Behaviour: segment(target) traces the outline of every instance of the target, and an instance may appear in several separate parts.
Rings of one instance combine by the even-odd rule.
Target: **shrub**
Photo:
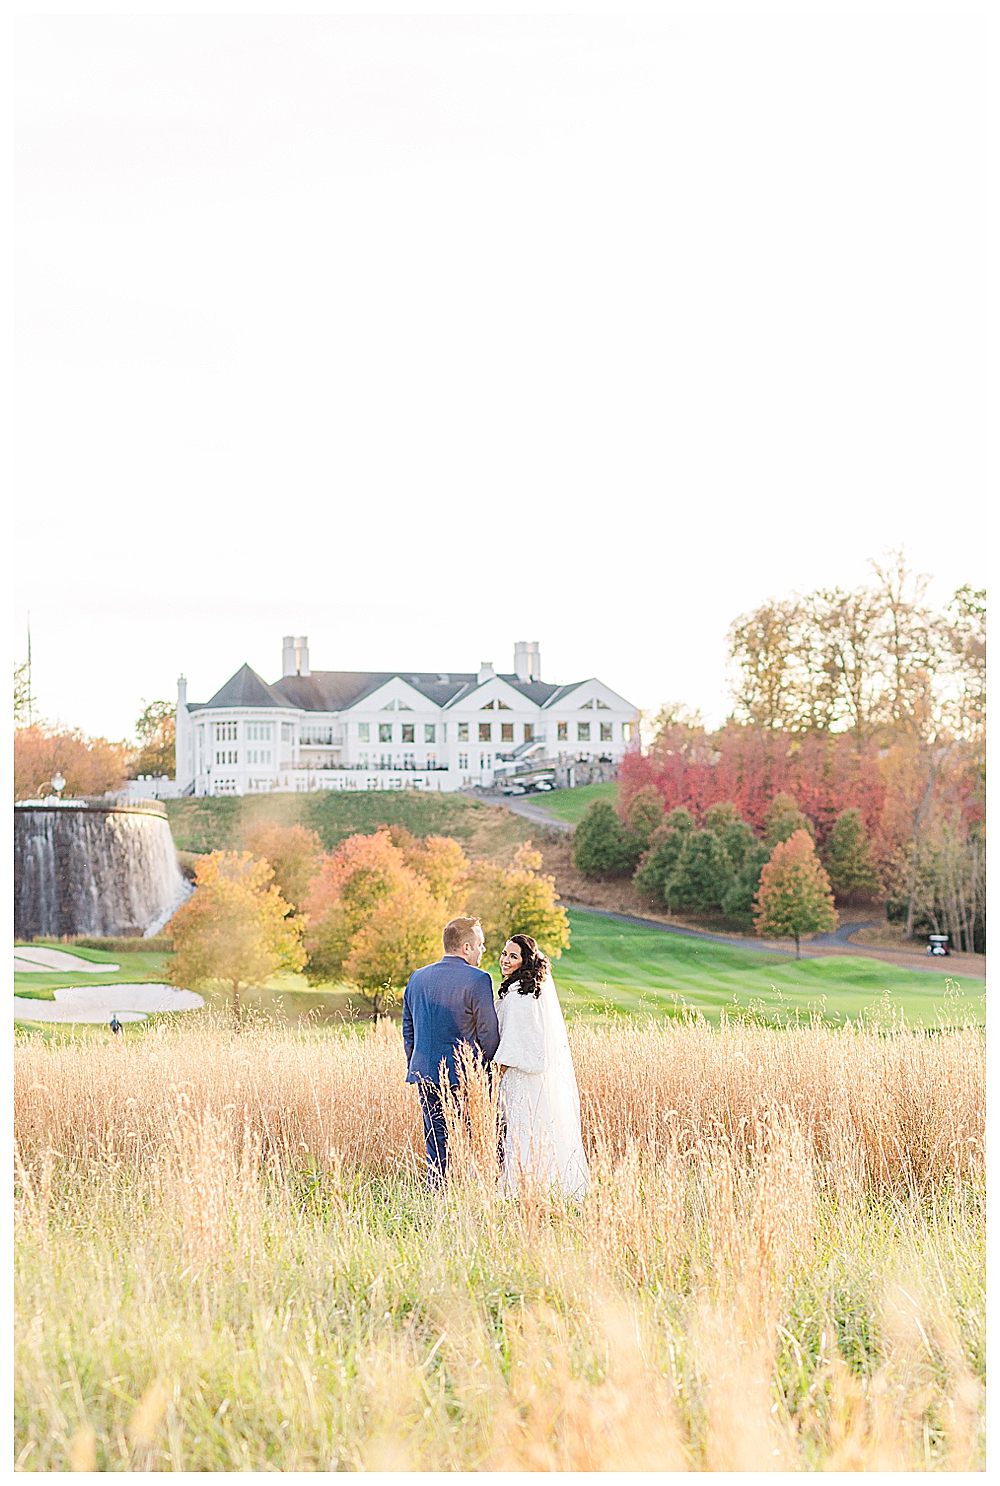
[[[755,905],[755,898],[763,868],[770,859],[771,849],[764,843],[754,840],[753,845],[747,849],[742,862],[722,900],[723,911],[729,917],[752,922]]]
[[[662,823],[664,812],[664,802],[658,790],[651,786],[646,786],[638,791],[629,804],[626,815],[626,825],[634,838],[637,850],[643,853],[648,849],[652,833]]]

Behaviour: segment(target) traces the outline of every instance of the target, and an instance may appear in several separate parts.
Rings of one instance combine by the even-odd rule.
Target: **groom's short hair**
[[[459,917],[450,921],[443,930],[443,945],[445,953],[454,953],[461,949],[464,944],[473,942],[473,934],[476,927],[481,927],[481,921],[474,917]]]

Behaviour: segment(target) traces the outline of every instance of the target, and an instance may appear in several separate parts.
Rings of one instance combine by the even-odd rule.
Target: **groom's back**
[[[458,1084],[456,1050],[463,1043],[468,1044],[485,1059],[491,1059],[499,1043],[499,1031],[494,1003],[491,977],[456,955],[446,955],[441,961],[414,971],[408,982],[403,999],[403,1034],[408,1063],[407,1082],[439,1082],[441,1061],[446,1063],[449,1083]]]

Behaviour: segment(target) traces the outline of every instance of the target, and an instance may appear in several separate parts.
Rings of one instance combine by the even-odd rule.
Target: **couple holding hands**
[[[495,999],[491,976],[479,968],[486,944],[479,919],[463,917],[448,922],[443,933],[444,958],[411,974],[403,998],[403,1040],[408,1063],[407,1082],[416,1084],[423,1115],[429,1187],[440,1185],[448,1166],[447,1134],[442,1085],[459,1092],[458,1051],[464,1045],[477,1060],[500,1076],[499,1095],[502,1129],[502,1190],[513,1196],[523,1175],[563,1196],[583,1197],[590,1182],[581,1136],[579,1095],[564,1020],[547,959],[531,936],[516,934],[507,940],[499,962],[503,978]]]

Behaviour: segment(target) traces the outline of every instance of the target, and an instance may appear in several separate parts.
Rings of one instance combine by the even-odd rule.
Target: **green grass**
[[[372,834],[380,824],[401,824],[418,836],[432,834],[449,835],[468,843],[484,825],[499,816],[495,808],[469,796],[455,793],[423,793],[419,791],[367,791],[355,793],[322,790],[309,794],[278,793],[264,796],[187,798],[165,802],[172,833],[178,849],[197,853],[241,847],[244,832],[263,820],[286,826],[298,824],[317,831],[327,851],[334,849],[341,840],[354,833]]]
[[[673,1016],[688,1006],[717,1023],[722,1011],[757,1015],[776,1022],[818,1014],[832,1024],[866,1016],[883,1019],[901,1011],[909,1023],[936,1026],[942,1018],[985,1021],[984,980],[905,969],[861,956],[832,956],[803,961],[635,926],[571,908],[572,944],[553,968],[565,1010],[589,1020],[611,1015]]]
[[[42,973],[14,973],[14,990],[16,995],[35,999],[52,1000],[55,988],[120,984],[157,983],[164,981],[170,956],[162,952],[105,952],[52,941],[51,947],[71,954],[90,963],[119,965],[120,969],[102,974],[84,972],[77,974],[55,970]]]
[[[579,823],[591,803],[598,799],[606,799],[615,804],[617,796],[617,784],[612,782],[554,791],[550,794],[538,797],[532,796],[530,802],[559,819],[575,824]]]

